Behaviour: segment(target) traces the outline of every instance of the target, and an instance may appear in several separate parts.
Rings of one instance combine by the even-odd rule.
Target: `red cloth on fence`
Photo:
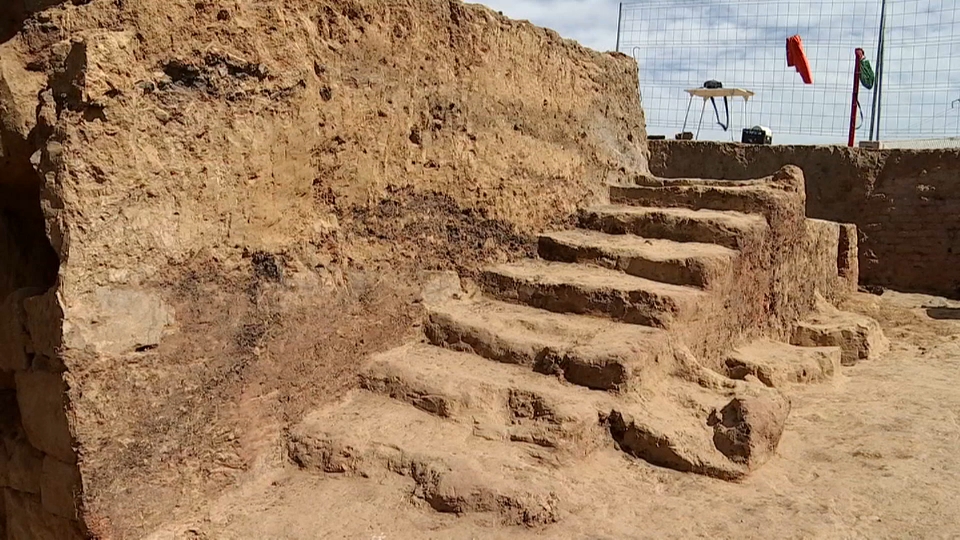
[[[795,67],[797,71],[801,76],[805,84],[813,84],[813,79],[809,62],[804,52],[802,40],[798,34],[787,39],[787,63],[788,67]]]

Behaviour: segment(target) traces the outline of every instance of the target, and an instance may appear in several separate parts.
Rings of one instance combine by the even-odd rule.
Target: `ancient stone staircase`
[[[541,524],[556,521],[566,498],[562,472],[601,448],[614,448],[658,466],[734,480],[763,464],[776,450],[790,404],[772,385],[825,380],[840,370],[840,348],[812,348],[795,358],[791,345],[775,344],[776,354],[767,359],[764,344],[732,350],[760,337],[783,338],[813,305],[815,295],[838,296],[850,285],[839,265],[843,231],[841,225],[805,219],[802,173],[790,167],[770,178],[743,182],[639,179],[610,187],[611,204],[583,210],[579,229],[543,234],[539,241],[539,257],[482,270],[474,289],[455,282],[424,295],[426,340],[378,355],[363,372],[360,390],[342,404],[315,412],[289,433],[289,455],[301,467],[332,473],[364,475],[401,474],[415,480],[415,495],[441,512],[496,512],[505,523]]]

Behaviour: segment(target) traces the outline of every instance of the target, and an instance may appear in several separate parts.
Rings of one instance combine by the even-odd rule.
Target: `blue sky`
[[[709,128],[717,122],[712,108],[708,103],[701,137],[720,140],[736,138],[744,125],[762,124],[774,128],[775,141],[794,143],[845,142],[851,104],[853,49],[861,46],[876,66],[880,0],[646,0],[625,6],[620,50],[638,59],[641,85],[650,133],[671,135],[679,131],[688,102],[684,89],[699,87],[705,79],[721,79],[726,87],[749,88],[758,94],[749,104],[736,101],[729,133]],[[960,0],[888,0],[888,41],[882,127],[884,139],[960,136],[960,104],[950,105],[960,97]],[[619,2],[611,0],[488,0],[480,2],[513,18],[530,20],[597,50],[614,50],[617,40]],[[802,36],[814,72],[815,84],[807,87],[785,61],[785,39],[796,33]],[[861,88],[861,103],[868,122],[858,133],[858,139],[868,138],[871,92]],[[697,102],[690,116],[699,120],[701,103]]]

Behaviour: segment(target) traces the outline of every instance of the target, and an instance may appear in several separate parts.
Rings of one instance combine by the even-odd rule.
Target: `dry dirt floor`
[[[241,486],[229,492],[190,522],[173,525],[152,535],[150,540],[213,539],[353,539],[357,540],[538,538],[561,539],[722,538],[807,539],[960,538],[960,303],[932,297],[887,292],[881,297],[861,293],[846,307],[879,318],[894,346],[883,358],[850,367],[836,383],[795,387],[787,389],[795,405],[776,458],[742,483],[730,483],[656,468],[625,457],[614,449],[602,450],[565,477],[576,501],[558,524],[541,529],[502,528],[483,516],[442,515],[410,498],[411,481],[395,475],[377,479],[318,477],[283,464],[279,447],[274,459],[264,461]]]

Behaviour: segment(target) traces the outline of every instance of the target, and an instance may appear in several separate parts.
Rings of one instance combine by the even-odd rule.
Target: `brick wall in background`
[[[872,151],[835,146],[761,146],[705,142],[650,141],[651,151],[650,168],[654,175],[665,177],[694,177],[728,179],[750,179],[771,174],[787,163],[797,165],[804,169],[807,186],[807,212],[810,217],[857,224],[860,231],[860,284],[883,286],[899,290],[960,297],[960,150],[894,150]]]

